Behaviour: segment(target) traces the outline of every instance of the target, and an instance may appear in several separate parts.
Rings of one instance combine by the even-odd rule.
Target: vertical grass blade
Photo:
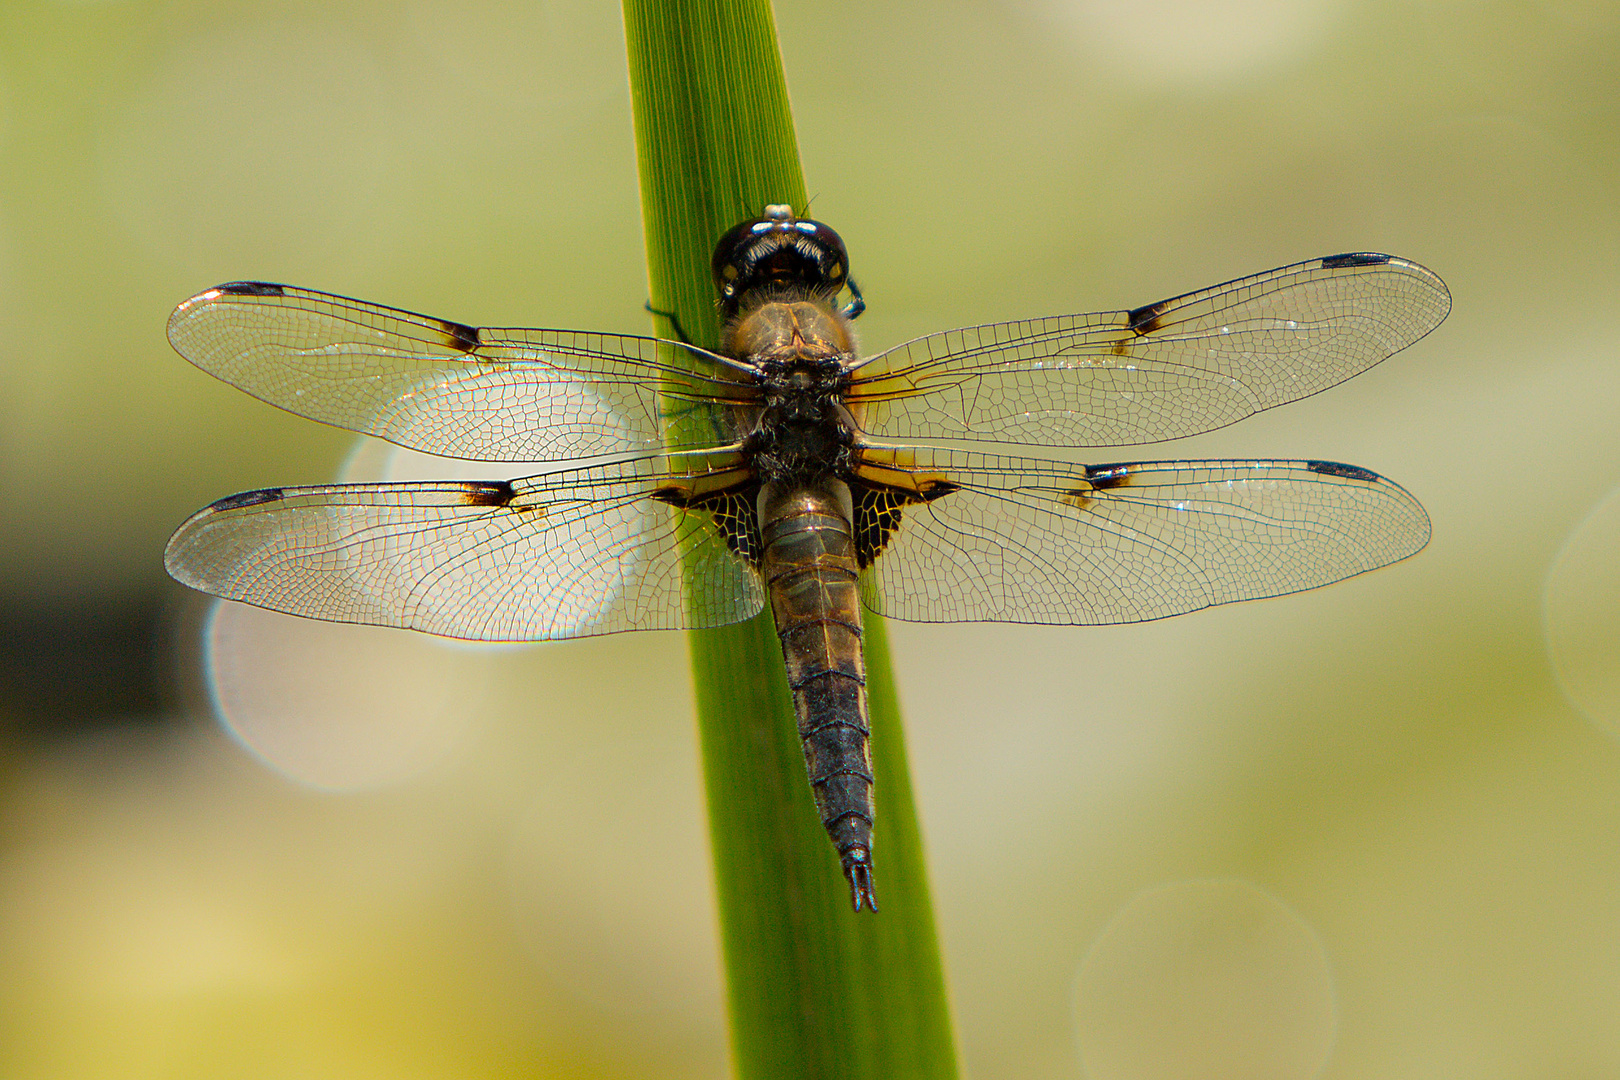
[[[839,863],[813,809],[777,640],[768,613],[744,625],[690,635],[737,1076],[749,1080],[949,1078],[958,1075],[938,947],[886,641],[880,621],[869,615],[866,634],[877,804],[874,854],[880,914],[852,913]],[[765,0],[623,0],[652,298],[665,337],[674,333],[673,316],[692,341],[712,346],[718,337],[709,266],[712,245],[726,228],[774,203],[807,204],[770,4]]]

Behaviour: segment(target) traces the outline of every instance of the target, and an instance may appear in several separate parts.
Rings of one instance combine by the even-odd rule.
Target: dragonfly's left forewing
[[[763,609],[764,592],[722,519],[731,503],[725,470],[667,470],[649,458],[504,482],[439,482],[291,487],[244,493],[221,500],[185,521],[166,547],[165,564],[176,580],[207,593],[309,618],[415,629],[449,637],[479,640],[532,640],[577,637],[627,630],[717,626],[748,619]]]
[[[1108,624],[1152,620],[1216,605],[1316,588],[1405,558],[1421,549],[1429,537],[1429,521],[1419,502],[1398,485],[1362,468],[1317,461],[1208,461],[1142,462],[1092,466],[941,450],[917,450],[896,454],[870,454],[861,472],[857,530],[864,538],[863,600],[871,610],[895,618],[924,622],[983,621],[1053,624]]]
[[[199,368],[271,404],[303,416],[437,455],[489,461],[562,461],[674,448],[666,439],[669,410],[704,410],[714,418],[680,448],[701,448],[735,441],[735,413],[749,405],[753,393],[739,367],[700,349],[651,338],[560,330],[480,328],[313,290],[260,282],[238,282],[212,288],[180,304],[169,320],[168,335],[175,348]]]

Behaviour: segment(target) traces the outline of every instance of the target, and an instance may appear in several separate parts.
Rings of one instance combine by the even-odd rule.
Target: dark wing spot
[[[208,509],[212,512],[224,512],[278,501],[283,498],[284,488],[271,488],[244,492],[228,496],[216,501]]]
[[[1320,263],[1324,269],[1334,269],[1358,266],[1384,265],[1389,263],[1392,257],[1384,253],[1348,253],[1323,258]]]
[[[490,507],[502,507],[508,505],[515,494],[509,482],[468,482],[463,489],[463,500],[466,505]]]
[[[265,282],[241,281],[223,284],[217,287],[218,292],[230,295],[259,296],[285,296],[284,286],[278,284]]]
[[[897,530],[901,522],[903,508],[907,501],[894,489],[852,485],[854,517],[854,538],[858,566],[863,569],[870,566],[885,548],[891,535]]]
[[[960,485],[949,481],[933,480],[923,484],[917,491],[851,482],[851,488],[854,506],[854,537],[858,567],[865,569],[879,557],[902,522],[904,508],[909,505],[928,503],[960,489]]]
[[[751,566],[757,567],[762,550],[756,509],[758,485],[751,477],[732,488],[696,495],[683,488],[672,486],[652,491],[648,497],[665,504],[707,514],[719,530],[729,549]]]
[[[1140,335],[1145,335],[1161,328],[1162,324],[1161,320],[1171,302],[1170,300],[1163,300],[1158,302],[1135,309],[1127,313],[1127,328]]]
[[[1084,466],[1086,486],[1061,492],[1060,501],[1084,511],[1093,501],[1093,496],[1098,492],[1129,486],[1134,481],[1129,464],[1112,464],[1095,466]]]
[[[470,326],[445,320],[439,320],[440,328],[444,335],[446,345],[461,352],[472,352],[480,346],[479,330]]]
[[[1305,466],[1312,472],[1371,483],[1382,482],[1382,477],[1372,471],[1352,465],[1323,461],[1308,461]]]
[[[752,566],[757,566],[763,550],[760,539],[755,497],[753,493],[745,494],[732,493],[711,495],[705,498],[700,508],[709,512],[716,526],[721,532],[730,550]]]
[[[1086,478],[1094,490],[1107,490],[1128,485],[1131,481],[1130,466],[1123,464],[1086,467]]]

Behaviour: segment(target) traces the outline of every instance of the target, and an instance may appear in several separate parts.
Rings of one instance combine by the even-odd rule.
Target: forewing
[[[862,428],[876,440],[990,440],[1052,446],[1118,446],[1160,441],[1208,431],[1340,383],[1420,339],[1447,317],[1451,296],[1438,276],[1413,262],[1378,254],[1351,254],[1308,261],[1127,311],[1056,317],[965,328],[919,338],[873,358],[858,368],[848,399]]]
[[[719,626],[749,618],[762,610],[763,594],[757,576],[729,547],[714,518],[736,500],[722,494],[708,496],[707,509],[680,509],[668,500],[723,479],[723,474],[663,471],[647,459],[498,483],[452,482],[295,487],[244,493],[221,500],[186,520],[167,545],[165,567],[181,583],[215,595],[311,618],[415,629],[449,637],[482,640],[532,640],[576,637],[632,630]]]
[[[1322,586],[1408,557],[1425,546],[1430,526],[1422,506],[1403,488],[1362,468],[1314,461],[1188,461],[1088,466],[948,451],[918,451],[913,459],[861,470],[865,483],[889,486],[900,512],[873,544],[875,560],[862,579],[863,600],[873,611],[895,618],[925,622],[984,621],[1054,624],[1108,624],[1152,620],[1225,603],[1280,595]]]
[[[168,336],[177,351],[203,370],[269,403],[306,417],[442,456],[495,461],[557,461],[655,449],[663,445],[661,411],[712,404],[717,415],[700,445],[723,445],[733,440],[731,407],[749,396],[741,370],[702,350],[643,337],[552,330],[484,329],[291,286],[244,282],[218,286],[182,303],[169,319]],[[697,373],[671,363],[679,350]]]

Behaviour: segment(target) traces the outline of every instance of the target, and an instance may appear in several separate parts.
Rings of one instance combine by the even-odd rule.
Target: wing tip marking
[[[1336,462],[1312,460],[1305,463],[1307,469],[1312,472],[1332,477],[1350,479],[1370,483],[1384,483],[1384,477],[1362,467]]]
[[[268,297],[285,295],[285,287],[276,283],[256,281],[240,281],[227,283],[217,286],[214,292],[218,294],[227,295]]]
[[[1393,257],[1387,254],[1371,252],[1352,252],[1321,258],[1322,269],[1339,269],[1362,266],[1372,266],[1387,265],[1393,261]]]
[[[217,500],[207,508],[208,512],[217,513],[237,510],[279,501],[284,498],[284,488],[260,489],[233,494]]]

